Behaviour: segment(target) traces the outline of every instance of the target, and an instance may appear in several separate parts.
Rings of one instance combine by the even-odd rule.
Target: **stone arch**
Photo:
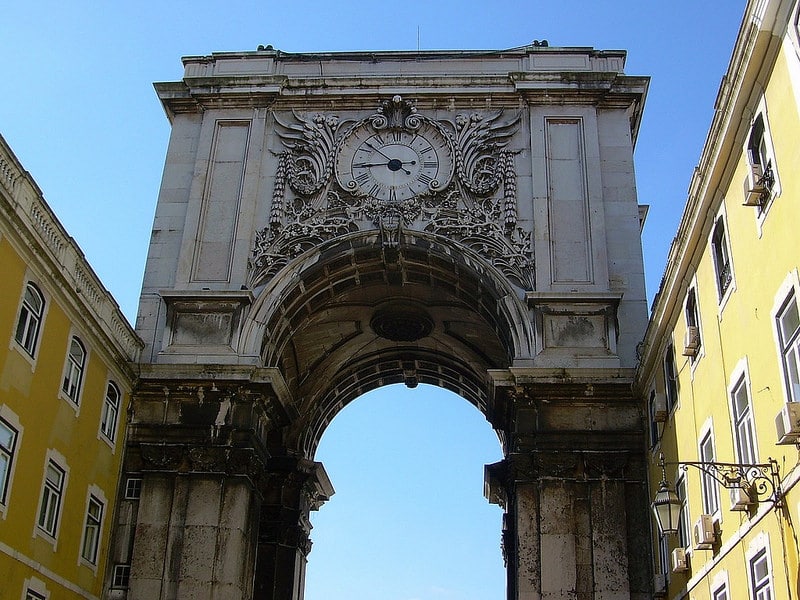
[[[646,457],[640,400],[632,393],[637,345],[648,322],[639,237],[644,212],[636,200],[632,155],[648,81],[623,74],[624,52],[526,47],[498,52],[295,54],[272,50],[185,58],[186,78],[156,86],[173,127],[137,320],[137,331],[145,342],[126,445],[125,472],[142,479],[142,498],[128,501],[117,513],[131,519],[117,524],[114,562],[131,565],[129,600],[182,597],[302,600],[305,561],[310,549],[308,514],[334,492],[321,464],[313,461],[317,439],[338,410],[360,393],[389,382],[429,382],[454,390],[480,408],[502,439],[504,459],[486,469],[487,496],[504,507],[503,545],[508,567],[508,599],[554,596],[645,598],[651,595],[649,559],[641,550],[647,539]]]
[[[250,354],[258,354],[263,366],[280,370],[292,397],[294,421],[287,429],[283,443],[310,459],[325,427],[342,407],[359,395],[385,384],[402,382],[412,387],[421,382],[441,386],[460,395],[487,414],[487,371],[509,368],[516,357],[529,355],[534,332],[519,292],[490,264],[466,246],[442,237],[420,232],[405,232],[397,245],[381,244],[380,231],[367,231],[331,240],[288,265],[260,290],[243,329],[242,345]]]

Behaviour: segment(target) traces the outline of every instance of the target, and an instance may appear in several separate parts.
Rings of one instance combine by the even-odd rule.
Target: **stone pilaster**
[[[309,512],[319,508],[333,493],[333,488],[321,463],[293,457],[275,457],[269,460],[268,474],[262,487],[263,495],[258,532],[258,547],[256,569],[254,600],[302,600],[304,594],[306,561],[311,549]]]
[[[163,600],[174,598],[192,598],[198,600],[239,600],[252,597],[259,516],[269,454],[267,447],[268,432],[278,426],[285,417],[270,384],[258,378],[258,373],[231,370],[226,378],[209,379],[207,374],[188,368],[162,371],[155,367],[145,371],[132,400],[132,413],[125,462],[126,474],[141,479],[141,496],[135,503],[132,522],[116,533],[115,548],[129,548],[124,554],[130,557],[130,582],[127,600]]]
[[[486,467],[487,498],[505,508],[503,544],[508,570],[508,600],[548,600],[558,598],[589,600],[596,598],[641,599],[649,597],[650,570],[645,468],[639,408],[626,382],[605,382],[597,378],[594,383],[540,381],[495,388],[488,416],[504,431],[505,460]]]

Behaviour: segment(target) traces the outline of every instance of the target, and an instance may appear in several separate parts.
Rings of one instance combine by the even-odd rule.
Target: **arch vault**
[[[147,345],[135,394],[125,461],[125,478],[141,480],[141,495],[129,494],[119,508],[113,563],[131,566],[128,590],[109,590],[110,597],[301,600],[310,541],[309,517],[334,491],[315,453],[320,437],[337,412],[362,393],[390,383],[431,384],[453,390],[480,409],[502,439],[504,460],[486,467],[486,497],[504,508],[502,543],[508,574],[507,598],[646,598],[650,595],[643,421],[630,386],[646,314],[632,152],[648,80],[623,74],[624,53],[534,46],[510,51],[293,55],[271,50],[184,58],[184,80],[156,86],[173,128],[136,326]]]

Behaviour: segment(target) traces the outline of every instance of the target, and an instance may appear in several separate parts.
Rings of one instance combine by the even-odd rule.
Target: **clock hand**
[[[388,160],[391,161],[392,159],[385,154],[378,148],[372,145],[368,142],[366,142],[363,144],[375,151],[382,156]]]
[[[407,161],[403,162],[398,159],[394,159],[389,157],[378,148],[374,146],[368,142],[364,142],[364,146],[365,145],[385,158],[389,161],[386,166],[392,171],[402,170],[406,175],[411,175],[410,171],[402,167],[402,165],[407,163],[414,164],[416,163],[413,161]],[[380,164],[375,166],[381,166]]]
[[[358,168],[373,167],[384,166],[388,166],[388,163],[355,163],[352,167]],[[415,165],[418,163],[414,160],[408,161],[400,161],[392,158],[389,162],[396,161],[392,164],[399,164],[404,165],[406,164]]]

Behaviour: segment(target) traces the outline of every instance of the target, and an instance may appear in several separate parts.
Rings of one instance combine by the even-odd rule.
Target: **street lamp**
[[[782,494],[778,464],[776,460],[770,458],[768,463],[756,464],[705,462],[685,462],[679,461],[671,464],[675,464],[685,471],[690,466],[696,468],[728,489],[742,489],[753,503],[763,496],[771,500],[775,509],[782,507]],[[659,462],[662,472],[662,480],[652,506],[659,529],[662,534],[672,534],[677,533],[682,502],[670,488],[666,478],[664,455],[660,453]]]
[[[678,530],[681,508],[681,501],[673,490],[671,490],[666,478],[665,462],[663,453],[660,453],[659,462],[662,472],[662,479],[659,486],[659,489],[652,503],[652,507],[659,530],[662,535],[667,534],[675,534]]]

